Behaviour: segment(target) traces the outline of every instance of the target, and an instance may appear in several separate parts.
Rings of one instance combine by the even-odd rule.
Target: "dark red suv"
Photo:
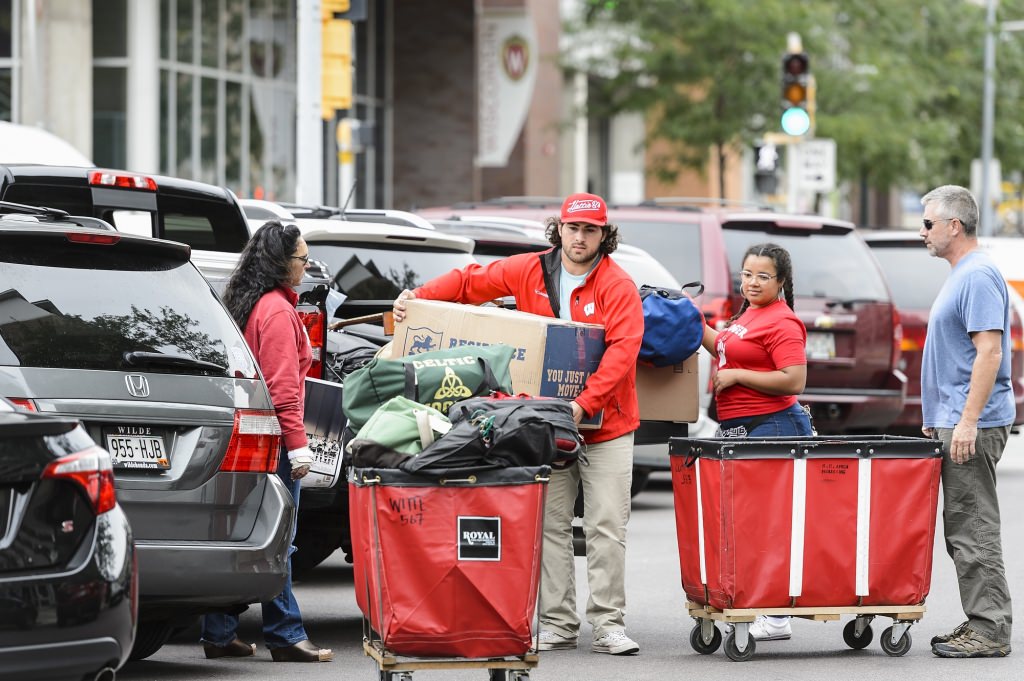
[[[771,241],[788,249],[793,257],[796,310],[808,329],[808,382],[801,401],[811,407],[819,433],[884,432],[903,409],[907,381],[899,369],[902,335],[898,315],[881,269],[851,223],[815,216],[778,214],[755,207],[723,206],[707,199],[661,199],[637,205],[610,205],[608,218],[618,226],[624,242],[650,251],[680,282],[703,281],[706,291],[698,300],[710,324],[720,327],[742,304],[738,274],[743,254],[750,245]],[[497,215],[535,219],[558,215],[560,198],[512,197],[418,211],[430,220],[457,215]]]

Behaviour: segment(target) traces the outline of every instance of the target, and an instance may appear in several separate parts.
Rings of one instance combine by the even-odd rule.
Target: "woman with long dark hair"
[[[721,332],[706,326],[702,345],[718,360],[714,383],[721,437],[765,437],[810,436],[813,432],[809,417],[796,399],[806,385],[806,328],[794,312],[793,275],[790,254],[780,245],[766,243],[753,246],[746,251],[741,266],[741,289],[745,302]],[[760,617],[750,626],[750,635],[759,640],[789,639],[792,635],[789,617]]]
[[[308,266],[308,248],[297,227],[271,220],[263,225],[247,244],[223,295],[224,303],[244,334],[264,377],[281,427],[283,443],[277,473],[292,495],[297,509],[299,501],[300,480],[309,472],[312,461],[303,423],[304,399],[304,379],[313,359],[308,337],[295,309],[298,297],[292,287],[299,285]],[[311,644],[304,629],[298,604],[292,592],[290,556],[289,573],[283,591],[274,600],[261,603],[264,639],[274,661],[299,662],[320,662],[333,660],[333,651]],[[252,656],[257,645],[243,642],[237,637],[238,616],[229,614],[209,614],[202,619],[202,640],[207,658]]]

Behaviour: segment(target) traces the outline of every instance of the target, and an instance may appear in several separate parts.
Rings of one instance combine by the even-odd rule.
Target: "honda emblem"
[[[150,393],[149,383],[146,377],[141,375],[126,375],[125,381],[128,392],[132,397],[141,398],[149,397]]]

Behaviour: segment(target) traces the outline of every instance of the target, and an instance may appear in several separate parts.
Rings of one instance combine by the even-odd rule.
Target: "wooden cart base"
[[[376,661],[379,669],[378,681],[410,681],[414,670],[487,669],[489,681],[528,681],[529,671],[538,665],[538,654],[532,649],[522,656],[512,656],[500,658],[430,658],[400,657],[384,647],[381,641],[364,638],[363,645],[364,653]]]
[[[926,609],[923,605],[911,606],[853,606],[772,608],[720,609],[687,601],[687,611],[698,622],[690,634],[690,643],[695,651],[702,654],[713,654],[723,643],[722,631],[715,625],[716,620],[725,623],[728,630],[724,640],[724,652],[732,661],[746,661],[752,658],[756,649],[756,640],[748,634],[750,625],[760,615],[794,617],[818,621],[839,620],[842,615],[853,615],[854,619],[847,623],[843,631],[844,642],[851,648],[862,649],[871,643],[873,634],[870,623],[877,616],[892,617],[893,625],[885,629],[880,638],[880,644],[884,652],[891,656],[900,656],[908,652],[912,644],[909,627],[922,618]]]

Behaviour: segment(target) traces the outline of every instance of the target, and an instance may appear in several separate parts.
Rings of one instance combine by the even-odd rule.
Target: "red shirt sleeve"
[[[597,370],[588,378],[584,389],[575,400],[589,417],[604,408],[615,408],[620,405],[612,404],[612,398],[617,392],[618,386],[629,376],[635,375],[637,358],[642,341],[644,325],[642,305],[637,288],[631,281],[620,280],[611,287],[602,307],[602,323],[604,327],[605,349]],[[631,394],[635,397],[635,389]]]
[[[280,309],[272,311],[265,316],[250,319],[251,330],[255,336],[254,348],[257,361],[263,374],[281,427],[286,450],[294,450],[307,445],[304,421],[304,379],[300,371],[298,338],[296,334],[297,319],[293,309]]]

